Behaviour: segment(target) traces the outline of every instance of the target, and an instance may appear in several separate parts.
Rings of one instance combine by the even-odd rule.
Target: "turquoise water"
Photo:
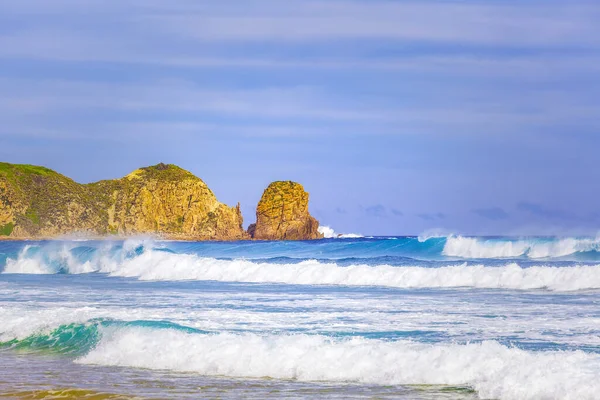
[[[598,244],[595,238],[472,238],[451,236],[435,238],[418,237],[330,239],[308,242],[168,242],[145,239],[115,241],[0,242],[0,392],[7,398],[318,398],[593,399],[600,389],[600,273]]]

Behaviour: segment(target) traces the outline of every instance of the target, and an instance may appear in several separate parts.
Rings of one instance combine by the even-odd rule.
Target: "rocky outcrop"
[[[237,240],[249,237],[242,227],[243,221],[239,206],[230,207],[217,201],[216,197],[204,182],[189,172],[174,165],[159,164],[155,166],[138,169],[124,178],[82,185],[64,176],[46,168],[27,165],[0,163],[0,236],[15,238],[50,237],[81,232],[94,235],[114,234],[123,236],[139,234],[156,234],[164,238],[191,240]]]
[[[252,238],[262,240],[305,240],[318,239],[324,236],[318,232],[319,222],[309,214],[308,207],[309,195],[299,183],[288,181],[278,181],[270,184],[264,192],[257,207],[255,224],[250,225],[248,232]]]

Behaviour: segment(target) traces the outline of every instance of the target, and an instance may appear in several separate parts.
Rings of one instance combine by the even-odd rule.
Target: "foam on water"
[[[384,264],[411,266],[444,267],[461,260],[474,260],[478,263],[489,266],[503,265],[498,261],[508,259],[524,266],[534,265],[544,266],[543,262],[580,263],[585,262],[589,264],[600,263],[600,238],[566,238],[560,239],[542,238],[520,239],[496,238],[480,238],[457,236],[440,237],[430,233],[423,237],[405,237],[367,238],[290,243],[282,242],[258,243],[240,242],[229,244],[220,244],[157,242],[150,239],[130,239],[123,242],[102,241],[94,242],[82,242],[64,241],[22,244],[13,244],[11,252],[4,252],[0,260],[0,270],[6,273],[31,273],[35,274],[64,273],[117,272],[132,260],[143,254],[145,261],[156,262],[147,259],[149,253],[158,260],[166,262],[165,269],[175,264],[186,263],[189,257],[203,258],[209,264],[212,257],[229,259],[233,262],[250,257],[257,264],[281,264],[282,260],[301,261],[312,263],[311,259],[318,258],[325,267],[335,262],[339,265],[368,266],[387,266]],[[169,253],[175,255],[168,261],[158,253]],[[480,260],[492,260],[484,263]]]
[[[600,266],[545,267],[539,266],[524,268],[514,263],[502,267],[470,266],[452,266],[435,268],[419,267],[405,267],[354,265],[345,268],[333,263],[322,263],[315,261],[306,261],[295,264],[282,264],[258,263],[241,260],[222,260],[203,258],[192,255],[178,255],[148,251],[137,257],[123,262],[122,264],[102,265],[100,271],[109,273],[114,276],[135,277],[144,280],[210,280],[214,281],[319,285],[375,286],[406,288],[472,287],[481,288],[528,289],[545,289],[557,291],[568,291],[600,288]]]
[[[462,287],[523,290],[540,289],[555,291],[571,291],[589,289],[600,289],[600,265],[588,265],[557,267],[540,265],[524,268],[515,263],[502,266],[464,265],[431,268],[418,266],[397,267],[386,265],[371,266],[367,265],[340,266],[334,263],[323,263],[313,260],[290,264],[279,264],[255,262],[244,260],[224,260],[200,257],[192,254],[176,254],[169,252],[149,249],[135,253],[129,257],[111,257],[102,253],[82,263],[77,261],[69,251],[56,253],[61,259],[61,270],[57,271],[55,264],[49,263],[47,259],[27,256],[24,252],[15,260],[9,259],[3,273],[29,273],[33,274],[62,272],[78,274],[82,273],[99,272],[121,277],[133,277],[141,280],[162,281],[192,280],[261,283],[278,283],[304,285],[378,286],[404,288],[443,288]]]
[[[79,359],[79,363],[192,372],[213,376],[289,379],[304,381],[350,382],[389,385],[409,384],[420,385],[468,385],[477,390],[482,398],[515,399],[594,399],[600,389],[600,357],[582,352],[530,352],[504,346],[492,341],[473,344],[425,344],[406,341],[388,341],[358,338],[338,340],[316,335],[284,335],[228,334],[202,335],[185,333],[175,330],[152,330],[141,328],[127,328],[106,332],[98,345],[89,353]]]
[[[58,359],[77,370],[111,370],[120,372],[97,388],[103,391],[124,384],[119,375],[142,368],[157,376],[174,375],[169,371],[189,373],[227,379],[271,377],[286,386],[293,380],[312,388],[316,381],[351,387],[403,387],[407,385],[436,385],[474,388],[480,398],[511,399],[593,399],[600,390],[600,315],[597,308],[597,291],[577,291],[600,288],[600,264],[597,260],[595,239],[505,238],[411,237],[285,242],[188,243],[130,240],[123,242],[0,242],[0,314],[0,356],[15,353],[28,363],[30,357]],[[31,377],[26,373],[11,378],[17,385]],[[409,399],[421,389],[409,387]],[[269,283],[290,284],[275,287]],[[50,369],[37,368],[41,374]]]
[[[347,238],[345,239],[356,238],[362,238],[363,236],[359,234],[352,233],[344,234],[337,233],[334,229],[328,226],[319,226],[318,231],[319,233],[323,234],[323,237],[327,239],[335,238],[342,239]]]
[[[511,240],[503,239],[486,239],[457,236],[448,236],[443,251],[443,255],[448,256],[472,259],[495,258],[504,258],[527,257],[533,259],[558,258],[578,253],[595,252],[600,250],[600,239],[579,238],[570,238],[546,240],[536,239]]]

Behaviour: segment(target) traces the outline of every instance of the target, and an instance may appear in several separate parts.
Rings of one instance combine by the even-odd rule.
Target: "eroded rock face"
[[[319,222],[309,214],[308,207],[309,195],[299,183],[288,181],[278,181],[270,184],[264,192],[258,205],[256,213],[257,219],[255,224],[250,225],[248,232],[254,239],[265,240],[305,240],[318,239],[324,237],[318,232]]]
[[[50,237],[80,232],[97,235],[116,234],[125,236],[139,234],[157,234],[164,238],[192,240],[236,240],[249,238],[242,228],[242,218],[239,207],[229,207],[217,201],[216,197],[204,182],[189,172],[174,165],[159,164],[155,166],[139,169],[121,179],[104,181],[83,185],[51,170],[41,167],[0,163],[0,235],[17,238],[28,237]]]

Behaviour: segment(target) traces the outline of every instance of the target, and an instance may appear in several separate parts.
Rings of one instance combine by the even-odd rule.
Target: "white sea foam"
[[[334,229],[328,226],[319,226],[318,231],[320,233],[324,235],[324,238],[362,238],[363,236],[359,234],[351,233],[345,234],[341,234],[337,233]]]
[[[323,234],[324,238],[333,238],[337,237],[337,235],[333,228],[332,228],[328,226],[322,226],[322,225],[318,227],[318,232],[321,234]]]
[[[510,240],[506,239],[486,239],[458,236],[448,236],[443,251],[443,255],[455,257],[468,258],[512,258],[525,256],[532,259],[553,258],[563,257],[580,252],[596,251],[600,251],[600,238],[592,239],[585,239],[569,238],[549,240],[537,239]]]
[[[81,244],[73,241],[58,241],[44,247],[39,248],[40,252],[31,252],[36,247],[40,245],[25,245],[16,259],[7,258],[3,273],[26,274],[52,274],[62,272],[73,274],[82,274],[110,270],[110,266],[114,267],[117,263],[125,260],[132,255],[135,249],[140,247],[151,248],[160,248],[164,245],[155,242],[152,238],[140,237],[127,239],[122,244],[122,249],[117,256],[110,256],[111,250],[115,247],[115,242],[106,241],[94,246],[94,255],[89,261],[81,262],[70,252]]]
[[[27,253],[32,246],[27,244],[21,251],[17,259],[8,258],[2,273],[27,274],[51,274],[56,272],[51,269],[46,264],[36,257],[28,257]]]
[[[339,238],[343,239],[358,238],[362,238],[365,236],[358,234],[353,233],[350,233],[346,234],[341,234],[340,233]],[[366,238],[375,238],[371,236]]]
[[[259,283],[278,283],[308,285],[378,286],[404,288],[445,288],[460,287],[514,289],[545,289],[553,291],[570,291],[588,289],[600,289],[600,265],[559,267],[539,266],[523,268],[514,262],[505,266],[463,265],[433,268],[413,266],[398,267],[386,265],[373,266],[363,265],[340,266],[334,263],[323,263],[313,260],[309,260],[294,264],[282,264],[262,263],[243,260],[223,260],[199,257],[191,254],[175,254],[161,251],[148,250],[132,258],[115,259],[101,254],[94,259],[81,264],[72,259],[68,252],[64,253],[66,269],[71,273],[103,272],[112,276],[131,277],[151,281],[167,281],[190,280]],[[57,272],[43,260],[22,255],[17,260],[9,260],[4,273],[53,273]]]
[[[148,252],[117,265],[108,265],[104,271],[114,276],[136,277],[142,280],[205,280],[239,282],[321,285],[376,286],[407,288],[439,288],[462,287],[520,289],[545,289],[557,291],[567,291],[600,288],[600,266],[547,267],[539,266],[523,268],[513,263],[503,267],[471,266],[464,265],[435,268],[355,265],[346,267],[310,260],[295,264],[280,264],[258,263],[241,260],[220,260],[187,255],[177,255],[166,253]]]
[[[368,384],[397,385],[401,384],[468,385],[474,388],[482,398],[508,399],[595,399],[600,391],[600,356],[579,352],[530,352],[504,346],[492,341],[475,344],[425,344],[406,341],[387,341],[359,338],[336,340],[329,337],[308,335],[284,335],[230,334],[200,335],[171,330],[155,330],[140,328],[127,328],[115,330],[107,330],[98,346],[87,355],[79,359],[77,363],[195,372],[204,375],[233,377],[290,379],[302,381],[354,382]]]
[[[70,251],[74,244],[65,244],[44,257],[40,255],[32,255],[28,254],[32,246],[28,245],[21,250],[17,259],[7,258],[3,273],[28,274],[52,274],[60,272],[60,268],[66,269],[66,272],[74,274],[96,272],[95,267],[89,262],[81,263],[77,261]]]

